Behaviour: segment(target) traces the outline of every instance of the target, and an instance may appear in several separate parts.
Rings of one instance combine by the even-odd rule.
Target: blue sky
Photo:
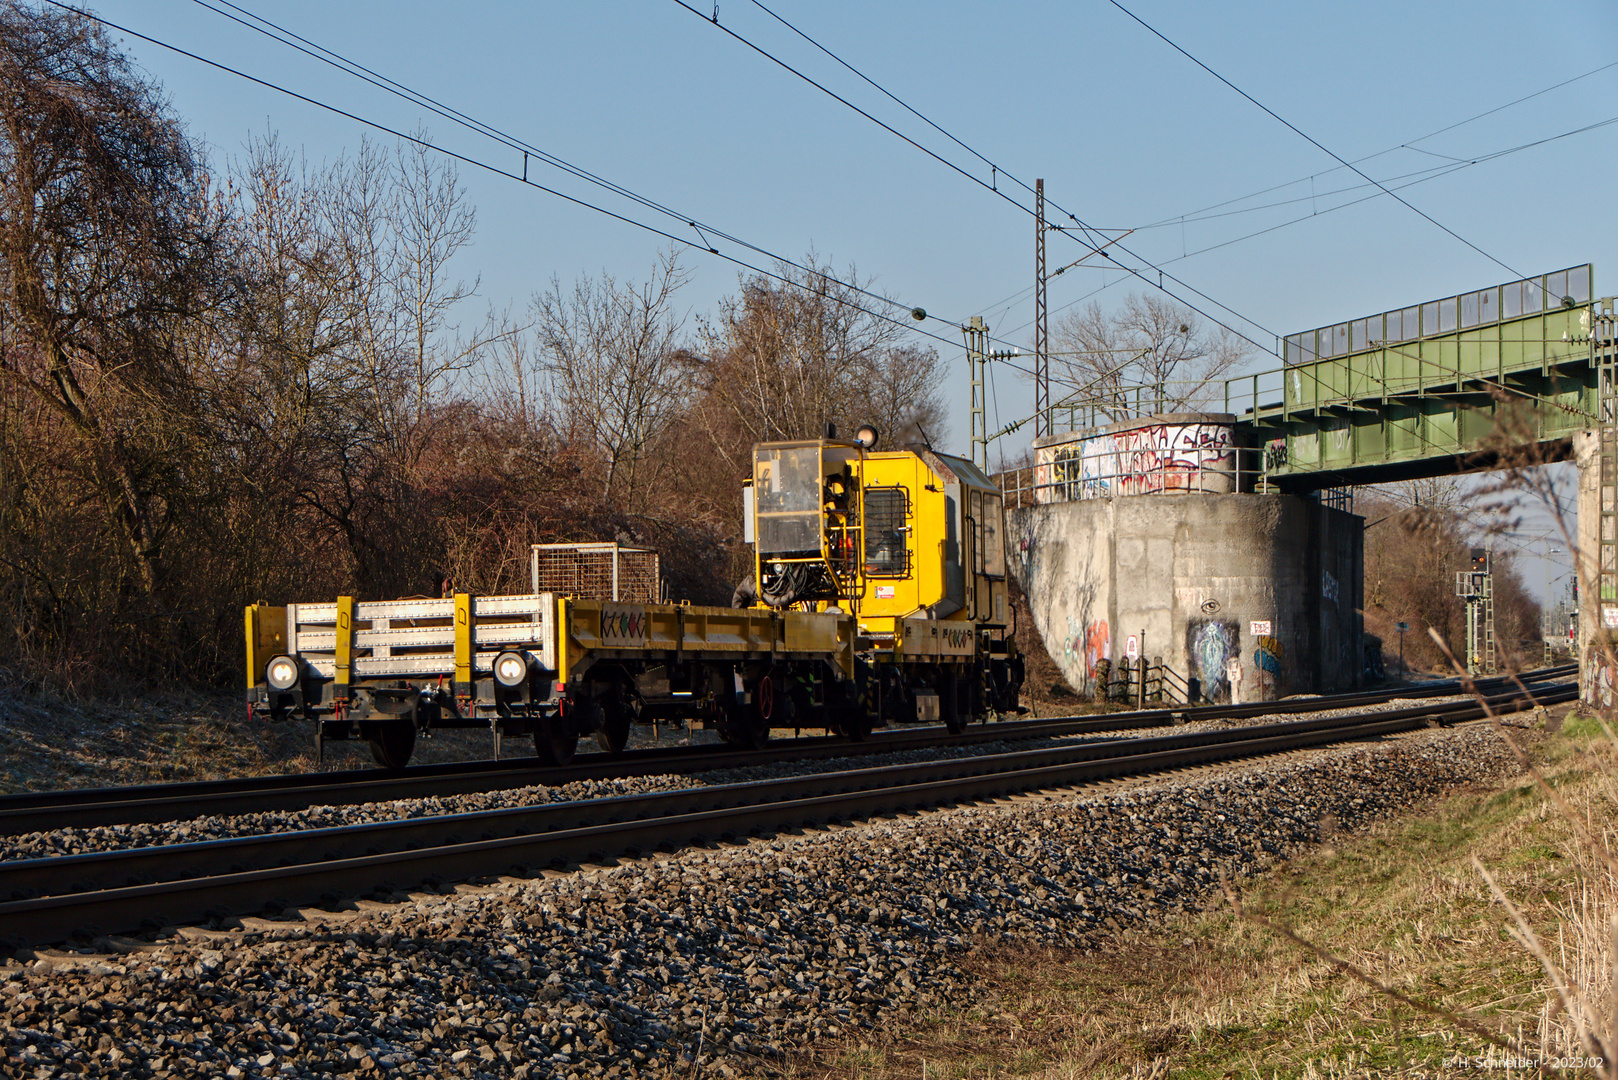
[[[1138,230],[1124,242],[1151,279],[1157,264],[1224,307],[1172,290],[1266,345],[1290,332],[1591,260],[1598,295],[1616,294],[1618,123],[1475,164],[1464,162],[1618,117],[1618,66],[1419,142],[1420,137],[1618,60],[1618,6],[1604,0],[1551,3],[1199,3],[1127,0],[1129,10],[1326,147],[1381,179],[1459,165],[1400,194],[1483,252],[1477,252],[1385,195],[1330,211],[1360,179],[1165,44],[1107,0],[999,4],[769,0],[771,9],[998,166],[992,184],[1029,205],[1016,181],[1044,177],[1049,200],[1094,227]],[[991,167],[918,120],[747,0],[720,0],[717,26],[670,0],[518,4],[251,0],[246,9],[588,170],[769,252],[799,259],[809,250],[876,279],[877,289],[939,317],[926,322],[950,368],[948,441],[964,448],[968,427],[964,362],[954,324],[983,313],[997,337],[1028,347],[1034,230],[1028,213],[889,133],[730,36],[727,29],[787,62],[985,183]],[[472,326],[487,305],[519,307],[555,274],[567,283],[582,272],[644,278],[665,239],[468,164],[460,173],[480,217],[477,239],[458,269],[482,284],[463,321]],[[437,144],[520,175],[521,155],[258,36],[192,0],[106,0],[94,9],[111,21],[402,131],[425,127]],[[175,110],[220,157],[238,152],[249,133],[273,129],[317,163],[354,148],[364,126],[117,31],[129,56],[166,86]],[[530,160],[530,178],[694,241],[690,227]],[[703,315],[736,287],[738,268],[693,249],[685,305]],[[1053,310],[1092,292],[1107,305],[1142,287],[1117,272],[1076,269],[1050,283]],[[993,381],[991,431],[1031,412],[1032,387],[1005,369]],[[1284,184],[1271,194],[1220,208],[1229,211],[1288,199],[1288,205],[1209,218],[1204,208]],[[1080,255],[1077,243],[1051,235],[1052,267]],[[768,258],[722,240],[713,245],[750,262]],[[691,4],[711,17],[713,0]]]

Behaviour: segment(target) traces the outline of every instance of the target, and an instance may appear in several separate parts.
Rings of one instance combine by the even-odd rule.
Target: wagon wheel
[[[873,727],[874,700],[867,701],[867,691],[862,688],[862,680],[842,680],[837,687],[836,731],[852,741],[864,741],[869,735]]]
[[[705,717],[717,728],[721,738],[724,742],[742,749],[759,750],[767,744],[770,734],[770,722],[762,717],[756,704],[744,705],[728,704],[715,697],[704,706]],[[770,680],[767,675],[761,682],[761,687],[769,684]],[[761,689],[755,691],[755,699],[759,693],[772,693]]]
[[[862,708],[857,708],[847,713],[842,726],[843,732],[850,741],[857,742],[864,742],[869,736],[873,728],[873,722],[870,712]]]
[[[552,717],[542,722],[534,733],[536,752],[542,762],[550,766],[565,767],[573,761],[578,741],[578,733],[561,717]]]
[[[741,706],[727,711],[728,727],[735,732],[733,742],[744,749],[753,750],[762,749],[770,739],[770,722],[760,716],[757,710],[746,706]]]
[[[557,767],[570,765],[576,753],[580,727],[599,729],[601,716],[600,706],[591,699],[575,702],[566,712],[549,715],[540,720],[534,731],[536,753],[543,763]]]
[[[596,741],[603,752],[613,755],[619,755],[623,753],[627,744],[635,714],[634,706],[626,700],[620,689],[616,689],[608,695],[602,708],[603,714],[601,725],[596,732]]]
[[[768,744],[770,737],[769,729],[761,722],[754,718],[747,718],[741,722],[735,742],[739,747],[749,750],[761,750]]]
[[[368,740],[372,755],[377,764],[386,770],[397,770],[404,768],[411,758],[416,740],[416,726],[409,718],[376,724]]]

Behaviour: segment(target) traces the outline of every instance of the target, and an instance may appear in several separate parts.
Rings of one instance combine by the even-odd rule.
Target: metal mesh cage
[[[628,602],[658,603],[663,599],[659,555],[651,549],[623,547],[615,542],[566,544],[538,544],[532,546],[532,577],[534,593],[549,592],[586,599]]]

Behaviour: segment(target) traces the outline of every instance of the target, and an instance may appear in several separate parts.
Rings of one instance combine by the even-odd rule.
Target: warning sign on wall
[[[1126,645],[1125,650],[1126,656],[1132,660],[1137,658],[1140,652],[1139,645],[1139,641],[1137,635],[1129,635],[1126,640]]]
[[[1250,635],[1255,637],[1266,636],[1271,636],[1272,632],[1272,623],[1268,620],[1254,620],[1250,622]]]

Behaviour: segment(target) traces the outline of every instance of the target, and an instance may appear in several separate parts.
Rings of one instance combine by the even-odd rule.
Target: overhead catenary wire
[[[1561,536],[1554,524],[1548,524],[1546,530],[1536,535],[1528,535],[1519,530],[1507,530],[1480,523],[1483,516],[1482,512],[1462,505],[1438,508],[1420,502],[1419,498],[1395,487],[1396,482],[1382,484],[1356,485],[1367,490],[1372,498],[1379,498],[1403,507],[1394,513],[1400,514],[1413,510],[1422,509],[1454,515],[1485,537],[1494,537],[1525,554],[1550,561],[1545,553],[1527,547],[1520,541],[1511,539],[1512,535],[1527,535],[1527,540],[1541,542]]]
[[[1529,142],[1489,153],[1458,165],[1448,165],[1393,189],[1400,190],[1446,176],[1472,164],[1485,162],[1562,139],[1618,124],[1618,117],[1613,117]],[[1163,265],[1171,265],[1329,213],[1361,204],[1381,196],[1381,190],[1376,192],[1268,226],[1164,260]],[[1066,310],[1111,288],[1120,281],[1106,283],[1052,309],[1052,314]],[[991,306],[1008,311],[1033,291],[1030,286]],[[1032,324],[1025,322],[1005,333],[1014,335]],[[1324,194],[1340,194],[1363,188],[1368,185],[1356,185],[1352,188]],[[1277,202],[1268,206],[1285,205]],[[1390,178],[1387,183],[1400,178]]]
[[[1549,86],[1454,122],[1428,133],[1354,160],[1354,164],[1361,164],[1403,149],[1425,152],[1414,145],[1572,84],[1618,66],[1618,61],[1613,61]],[[1322,172],[1267,187],[1243,196],[1235,197],[1178,215],[1173,215],[1136,227],[1142,230],[1179,222],[1193,216],[1268,194],[1339,171],[1342,165]]]
[[[1552,135],[1466,158],[1450,158],[1446,164],[1377,181],[1367,178],[1367,183],[1283,201],[1232,211],[1225,215],[1211,215],[1217,217],[1252,212],[1307,201],[1313,202],[1320,198],[1360,190],[1368,186],[1377,189],[1371,194],[1349,200],[1265,227],[1164,260],[1160,265],[1167,266],[1279,230],[1324,214],[1362,204],[1383,195],[1447,176],[1457,171],[1551,143],[1563,139],[1601,129],[1618,123],[1618,116],[1587,124]],[[1396,147],[1357,160],[1363,162],[1465,124],[1618,65],[1616,61],[1521,98],[1478,114]],[[1183,215],[1138,226],[1135,232],[1209,219]],[[1114,280],[1052,309],[1052,313],[1060,312],[1095,296],[1119,283]],[[991,305],[986,310],[1002,309],[1009,310],[1033,292],[1031,286]],[[1246,196],[1205,207],[1204,212],[1255,196]],[[1254,193],[1260,195],[1285,188],[1301,181],[1292,181]],[[1005,333],[1014,334],[1028,327],[1032,322],[1025,322]],[[1494,260],[1519,277],[1525,276],[1498,260]],[[1410,181],[1390,189],[1385,186],[1405,179]],[[1203,212],[1192,210],[1191,215]]]
[[[794,288],[803,287],[782,274],[714,249],[696,244],[689,239],[532,180],[525,175],[433,143],[423,137],[400,130],[140,32],[60,0],[44,0],[51,5],[95,21],[117,31],[383,133],[430,150],[473,167],[506,178],[665,239],[682,247],[705,251],[729,263]],[[844,288],[892,307],[907,308],[907,304],[865,289],[738,239],[735,243],[784,264]],[[849,303],[854,309],[952,348],[959,347],[955,341],[883,312]],[[728,234],[716,229],[713,234],[731,240]],[[651,208],[656,204],[636,199]]]
[[[752,41],[682,0],[672,0],[679,6],[888,132],[967,179],[1032,216],[1036,212],[1000,189],[911,138]],[[1048,203],[1072,220],[1084,234],[1084,240],[1094,247],[1116,246],[1128,255],[1207,303],[1274,338],[1280,337],[1274,331],[1203,292],[1127,247],[1105,236],[1102,231],[1087,223],[1049,198]],[[1257,341],[1165,287],[1160,280],[1154,281],[1139,269],[1125,265],[1103,249],[1102,254],[1117,267],[1241,338],[1263,352],[1276,356],[1276,350]],[[1048,228],[1069,236],[1068,227],[1047,224]],[[1023,181],[1004,173],[1027,190],[1033,190]],[[919,117],[923,114],[900,101],[901,105]],[[859,74],[852,66],[838,59],[840,64]],[[837,59],[834,54],[815,43],[818,48]],[[930,125],[943,132],[940,126],[927,119]],[[994,165],[996,175],[1006,171]],[[975,151],[971,152],[981,160],[988,160]],[[950,135],[951,140],[965,146],[959,139]],[[793,28],[795,32],[813,42],[808,36]],[[894,101],[900,100],[884,90]],[[874,86],[874,81],[860,75]]]
[[[1259,101],[1135,14],[1118,0],[1107,0],[1117,9],[1224,85],[1343,166],[1377,187],[1384,193],[1465,246],[1519,278],[1525,278],[1525,274],[1459,234],[1382,184]]]
[[[509,133],[480,121],[302,36],[229,0],[217,0],[218,4],[237,12],[239,16],[223,10],[207,0],[192,0],[197,4],[245,27],[394,95],[520,152],[534,156],[564,171],[680,220],[685,220],[678,212],[562,159]]]
[[[1383,183],[1410,182],[1401,184],[1392,190],[1399,190],[1449,175],[1458,171],[1576,135],[1583,134],[1618,123],[1618,116],[1593,122],[1552,135],[1469,157],[1451,157],[1443,164],[1386,178]],[[1184,216],[1137,227],[1136,231],[1212,220],[1286,206],[1308,201],[1361,191],[1374,184],[1357,184],[1324,192],[1201,216]],[[1317,213],[1322,214],[1364,202],[1383,193],[1379,188],[1373,195],[1333,205]]]
[[[692,220],[685,214],[573,164],[513,134],[479,120],[234,3],[229,0],[215,0],[240,15],[234,15],[205,0],[194,0],[198,5],[402,99],[418,105],[461,126],[527,155],[532,155],[565,172],[680,221],[684,221],[700,236],[701,245],[690,245],[688,240],[673,239],[716,255],[721,254],[708,239],[709,233],[812,275],[826,277],[817,268],[805,266],[746,241],[715,226]],[[855,283],[832,279],[856,292],[889,305],[905,307],[903,303],[861,288]],[[1055,271],[1059,275],[1102,249],[1094,248],[1079,259]],[[934,340],[947,343],[947,339],[889,319]],[[525,159],[522,182],[528,182]],[[775,279],[791,284],[788,280],[772,274]],[[1002,345],[1011,343],[991,336]],[[1107,239],[1102,248],[1117,241]],[[952,320],[929,316],[947,322]]]
[[[689,225],[700,237],[701,245],[691,245],[689,240],[678,241],[705,250],[710,254],[721,255],[708,238],[710,234],[815,276],[827,277],[816,268],[805,266],[703,222],[558,157],[510,133],[483,122],[281,26],[229,0],[216,0],[244,17],[223,11],[208,0],[194,0],[196,4],[387,92],[422,107],[457,124],[527,155],[532,155],[565,172]],[[901,302],[861,288],[856,282],[834,281],[870,298],[892,306],[907,307]],[[521,179],[527,183],[526,167]]]
[[[1341,166],[1179,214],[1169,216],[1134,227],[1138,232],[1233,216],[1361,190],[1373,184],[1358,184],[1321,193],[1218,213],[1212,212],[1342,170]],[[1443,177],[1469,167],[1618,123],[1617,117],[1578,127],[1547,137],[1431,167],[1383,179],[1385,184],[1404,180],[1397,190]],[[1618,66],[1618,61],[1614,61],[1378,152],[1354,160],[1357,165],[1405,148],[1425,152],[1413,145]],[[1373,195],[1337,204],[1192,251],[1163,261],[1168,265],[1267,234],[1311,218],[1366,202],[1383,194],[1379,189]],[[997,310],[1008,311],[1035,291],[1031,285],[984,307],[977,315]],[[1055,314],[1118,283],[1114,281],[1051,310]],[[1015,333],[1031,324],[1025,323],[1008,333]]]

